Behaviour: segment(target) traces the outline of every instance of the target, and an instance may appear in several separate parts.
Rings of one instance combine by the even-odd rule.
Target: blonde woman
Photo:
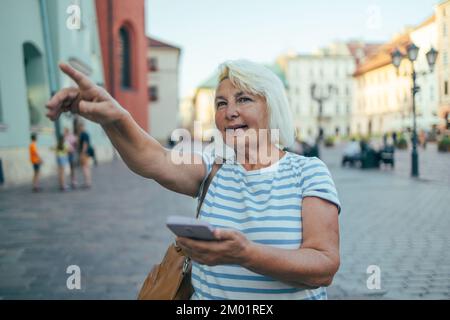
[[[194,289],[193,299],[327,299],[325,287],[330,285],[340,263],[338,214],[340,205],[334,184],[326,165],[317,158],[307,158],[282,150],[295,142],[292,118],[283,85],[276,75],[261,65],[244,60],[226,62],[219,67],[219,80],[215,100],[215,121],[224,141],[235,151],[235,158],[223,163],[210,184],[200,212],[200,218],[214,224],[216,241],[209,242],[177,237],[177,243],[193,261],[192,278]],[[54,120],[64,111],[71,111],[100,124],[130,169],[142,176],[153,179],[164,187],[179,193],[197,197],[217,158],[216,150],[192,155],[193,163],[176,164],[173,160],[175,150],[167,150],[140,128],[125,109],[104,90],[94,84],[86,77],[63,63],[60,68],[78,84],[78,88],[66,88],[57,93],[48,103],[49,117]]]

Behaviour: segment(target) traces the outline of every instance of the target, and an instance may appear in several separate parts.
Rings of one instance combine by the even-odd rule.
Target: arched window
[[[49,94],[48,86],[45,75],[44,58],[39,49],[33,44],[29,42],[25,42],[23,45],[23,58],[27,95],[27,100],[29,111],[30,123],[31,127],[49,125],[49,121],[45,116],[46,111],[45,106],[46,101],[49,99],[48,92]]]
[[[121,77],[120,79],[122,88],[128,89],[132,87],[132,82],[131,51],[131,41],[130,32],[128,28],[124,26],[122,26],[119,31],[119,43],[120,65],[120,73]]]

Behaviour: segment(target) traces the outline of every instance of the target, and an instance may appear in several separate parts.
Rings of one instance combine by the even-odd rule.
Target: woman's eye
[[[240,103],[242,103],[246,102],[251,101],[251,99],[246,97],[242,97],[238,99],[239,104]]]
[[[218,109],[220,107],[225,105],[227,104],[223,101],[220,101],[219,103],[218,101],[216,105]]]

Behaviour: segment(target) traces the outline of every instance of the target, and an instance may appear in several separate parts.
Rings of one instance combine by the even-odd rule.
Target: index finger
[[[62,71],[77,83],[79,87],[83,89],[87,89],[93,86],[93,84],[87,76],[86,76],[69,65],[65,63],[60,63],[59,66]]]

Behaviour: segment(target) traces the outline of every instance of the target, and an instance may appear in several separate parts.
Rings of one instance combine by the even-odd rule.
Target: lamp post
[[[407,59],[411,62],[412,70],[412,86],[411,90],[412,94],[413,127],[412,150],[412,160],[411,177],[418,177],[419,175],[418,157],[417,146],[417,133],[416,116],[416,112],[415,95],[419,92],[420,88],[416,83],[417,75],[414,62],[416,61],[420,48],[413,43],[407,46]],[[434,48],[431,48],[426,55],[427,61],[430,68],[430,72],[433,72],[437,57],[438,53]],[[391,53],[392,63],[398,70],[400,66],[402,60],[404,55],[397,49]],[[421,72],[420,75],[426,74],[426,72]]]
[[[319,107],[318,114],[318,134],[315,143],[316,153],[318,158],[320,156],[319,147],[321,141],[323,137],[322,118],[323,114],[323,106],[324,102],[330,98],[334,87],[330,83],[327,87],[327,90],[321,87],[319,87],[315,84],[312,84],[310,89],[311,91],[311,98],[318,103]]]

